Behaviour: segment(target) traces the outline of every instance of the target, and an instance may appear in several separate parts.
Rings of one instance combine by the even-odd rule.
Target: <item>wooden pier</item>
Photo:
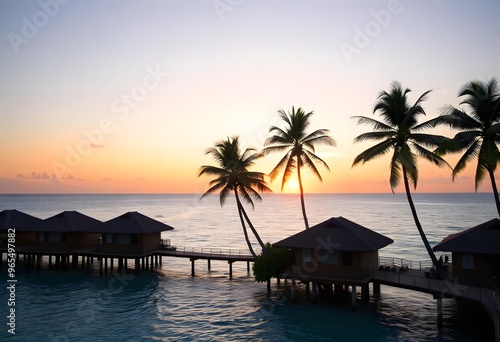
[[[141,270],[151,270],[163,263],[163,257],[189,258],[191,262],[191,275],[195,277],[195,260],[207,260],[209,271],[211,268],[211,260],[218,260],[227,261],[229,268],[229,278],[232,278],[233,272],[232,265],[236,262],[247,262],[247,272],[250,273],[250,262],[254,262],[254,257],[250,254],[243,251],[224,249],[202,248],[181,248],[171,247],[164,249],[156,249],[143,254],[108,253],[96,252],[92,246],[87,249],[61,252],[35,250],[27,246],[19,246],[16,250],[16,263],[20,264],[21,258],[28,269],[32,267],[41,268],[42,261],[43,257],[48,257],[48,266],[54,266],[57,268],[66,268],[77,265],[81,263],[82,268],[89,268],[94,261],[94,257],[99,263],[99,272],[101,275],[113,269],[114,263],[116,261],[118,271],[128,267],[129,263],[133,263],[136,274]],[[2,262],[8,249],[4,248],[0,250],[0,259]]]

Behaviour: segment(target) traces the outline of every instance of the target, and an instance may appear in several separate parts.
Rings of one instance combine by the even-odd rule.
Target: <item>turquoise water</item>
[[[287,289],[273,282],[272,295],[268,299],[264,284],[255,283],[251,274],[247,274],[245,262],[233,265],[233,280],[228,280],[228,266],[226,262],[212,261],[210,272],[205,261],[196,262],[196,277],[190,277],[189,259],[163,258],[163,265],[154,271],[143,272],[138,275],[111,273],[99,277],[97,261],[91,269],[53,270],[44,265],[42,270],[26,270],[19,264],[16,271],[16,335],[8,334],[6,323],[0,332],[0,341],[396,341],[479,341],[487,339],[476,329],[466,327],[460,320],[453,300],[444,300],[444,330],[438,331],[436,324],[436,304],[431,295],[382,286],[381,298],[371,297],[369,303],[359,304],[355,313],[351,312],[349,297],[312,303],[304,289],[300,287],[297,301],[291,302]],[[215,196],[201,202],[193,195],[0,195],[0,210],[14,208],[45,218],[64,210],[77,210],[102,220],[107,220],[129,210],[136,210],[173,226],[175,230],[162,234],[179,247],[247,250],[234,203],[229,200],[223,209]],[[392,238],[396,242],[381,250],[380,254],[415,260],[427,260],[404,195],[372,195],[308,195],[306,201],[310,223],[315,224],[333,216],[344,216]],[[415,194],[415,200],[422,223],[431,243],[435,244],[447,235],[496,217],[492,194]],[[298,197],[290,195],[267,195],[249,215],[264,241],[274,242],[303,229]],[[4,283],[0,288],[0,311],[5,318],[7,314],[6,264],[0,272]]]

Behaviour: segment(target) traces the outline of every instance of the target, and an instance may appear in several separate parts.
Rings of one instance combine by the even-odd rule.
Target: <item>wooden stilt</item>
[[[363,303],[368,302],[369,298],[369,285],[367,284],[365,284],[361,286],[361,300]]]
[[[270,277],[267,281],[267,295],[270,296],[271,292],[271,281]]]
[[[159,255],[159,261],[160,267],[162,264],[162,257],[163,256]]]
[[[291,297],[292,301],[295,300],[295,293],[296,283],[295,279],[292,279],[291,293]]]
[[[352,285],[351,301],[352,307],[352,311],[355,312],[356,310],[356,286],[354,285]]]
[[[191,276],[193,276],[194,278],[195,274],[195,259],[190,259],[191,263]]]
[[[228,261],[229,267],[229,278],[232,279],[232,262],[230,261]]]
[[[37,269],[41,269],[42,257],[41,253],[40,255],[39,253],[37,256]]]
[[[376,294],[376,296],[380,294],[380,283],[376,282],[373,282],[373,292],[375,296]]]
[[[140,258],[135,258],[135,274],[138,274],[140,269]]]
[[[211,269],[211,261],[209,258],[207,261],[207,265],[209,272]]]
[[[311,283],[312,287],[312,300],[315,301],[317,297],[317,284],[314,282]]]
[[[107,273],[108,271],[108,258],[104,258],[104,272]]]
[[[251,262],[247,261],[247,272],[249,275],[250,271],[250,263]]]
[[[98,258],[99,262],[99,274],[102,275],[103,273],[103,258],[101,257],[102,258]]]
[[[52,265],[52,255],[49,255],[48,258],[48,264],[50,268]]]
[[[114,258],[110,258],[110,272],[113,268]]]

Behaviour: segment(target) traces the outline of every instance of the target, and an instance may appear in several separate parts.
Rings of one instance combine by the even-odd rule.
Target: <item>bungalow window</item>
[[[45,242],[47,240],[46,237],[46,233],[40,232],[42,233],[38,232],[40,233],[37,233],[37,241],[41,242]]]
[[[476,268],[475,267],[474,256],[470,254],[463,254],[462,257],[462,269],[468,269],[472,270]]]
[[[116,243],[119,244],[131,244],[132,242],[132,235],[130,234],[117,234],[116,237]]]
[[[353,264],[353,256],[352,252],[344,252],[342,256],[342,265],[345,266],[352,266]]]
[[[110,244],[111,244],[113,239],[113,235],[109,233],[103,235],[105,235],[105,243]]]
[[[63,234],[58,232],[52,232],[48,233],[48,236],[46,240],[49,242],[64,242]]]
[[[309,249],[303,249],[302,252],[302,259],[303,263],[311,262],[312,260],[311,254],[311,250]]]
[[[318,261],[323,264],[339,265],[339,253],[326,250],[321,250],[319,251],[318,252]]]

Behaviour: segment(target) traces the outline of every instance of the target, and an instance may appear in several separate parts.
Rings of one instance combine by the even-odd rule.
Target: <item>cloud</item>
[[[45,172],[42,173],[32,172],[31,177],[31,179],[46,180],[51,179],[51,176],[50,176]]]
[[[74,175],[70,174],[65,178],[65,180],[74,181],[82,181],[84,180],[80,178],[76,178],[72,176]]]
[[[25,176],[20,173],[19,172],[16,176],[16,178],[21,179],[27,179],[29,178]]]

